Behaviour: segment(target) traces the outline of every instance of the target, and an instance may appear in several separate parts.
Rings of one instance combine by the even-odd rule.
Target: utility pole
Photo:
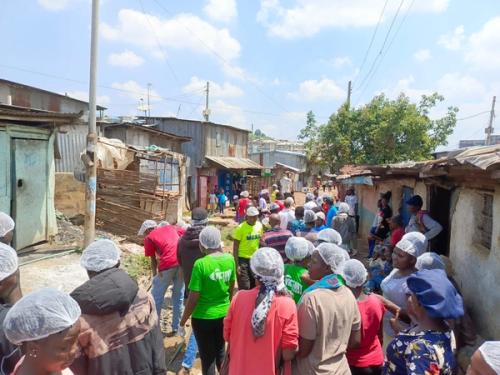
[[[494,130],[493,127],[493,121],[495,116],[495,112],[496,96],[493,96],[492,105],[490,115],[489,124],[487,128],[486,129],[486,145],[491,145],[491,137]]]
[[[88,118],[89,128],[87,138],[86,153],[83,158],[86,166],[86,199],[84,229],[84,246],[87,246],[94,241],[95,235],[96,194],[97,184],[95,153],[97,141],[96,126],[96,86],[97,64],[98,42],[99,10],[99,0],[92,0],[92,7],[91,36],[90,65],[89,90],[89,114]]]
[[[206,86],[205,93],[206,91],[206,103],[205,108],[203,112],[203,116],[204,116],[206,122],[209,122],[210,111],[209,106],[209,81],[207,81]]]
[[[347,108],[350,109],[351,98],[352,90],[352,84],[350,80],[348,83],[347,100]]]
[[[147,109],[148,114],[147,116],[149,121],[150,115],[150,90],[152,85],[153,84],[149,83],[147,85]],[[147,122],[149,122],[148,120]]]

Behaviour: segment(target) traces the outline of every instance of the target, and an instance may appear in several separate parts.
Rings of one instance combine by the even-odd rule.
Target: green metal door
[[[0,131],[0,211],[10,214],[11,210],[11,185],[10,172],[11,168],[10,155],[10,138],[5,131]]]
[[[14,196],[13,201],[13,209],[16,220],[16,229],[15,233],[14,244],[17,249],[21,249],[29,245],[47,240],[47,200],[48,174],[47,153],[48,141],[35,139],[21,139],[13,138],[12,143],[14,166],[14,174],[12,190]]]

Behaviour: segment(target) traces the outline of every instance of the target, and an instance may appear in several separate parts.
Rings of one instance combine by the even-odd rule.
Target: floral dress
[[[427,331],[413,332],[408,330],[400,333],[392,340],[387,348],[387,359],[384,368],[383,375],[452,375],[455,364],[455,360],[452,348],[451,331],[447,332]]]

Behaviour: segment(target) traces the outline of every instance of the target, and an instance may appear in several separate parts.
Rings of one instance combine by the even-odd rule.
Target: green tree
[[[423,95],[418,105],[410,102],[409,98],[402,93],[396,100],[390,100],[382,94],[377,96],[369,103],[358,108],[350,109],[345,105],[341,106],[338,111],[331,116],[327,124],[317,126],[314,120],[314,115],[308,117],[307,125],[301,132],[299,137],[306,140],[306,149],[310,158],[316,160],[333,171],[346,164],[377,164],[392,163],[410,160],[423,160],[431,158],[431,153],[440,145],[446,145],[448,136],[452,133],[456,123],[457,107],[448,107],[446,115],[436,120],[430,118],[431,111],[444,99],[440,94],[435,93],[429,96]]]

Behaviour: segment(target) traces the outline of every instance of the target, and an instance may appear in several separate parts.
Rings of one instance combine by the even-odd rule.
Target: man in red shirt
[[[173,310],[172,325],[172,333],[175,334],[179,328],[179,324],[182,313],[184,292],[184,285],[183,276],[177,258],[177,249],[179,238],[186,230],[173,225],[157,226],[155,222],[151,220],[146,220],[139,230],[138,234],[144,236],[144,244],[145,256],[151,257],[151,267],[153,276],[152,289],[151,293],[155,302],[158,317],[161,317],[161,311],[165,294],[170,284],[173,284],[172,299]]]
[[[245,220],[246,211],[249,205],[250,201],[249,196],[249,192],[245,190],[240,193],[239,206],[238,204],[239,221],[242,222]]]

